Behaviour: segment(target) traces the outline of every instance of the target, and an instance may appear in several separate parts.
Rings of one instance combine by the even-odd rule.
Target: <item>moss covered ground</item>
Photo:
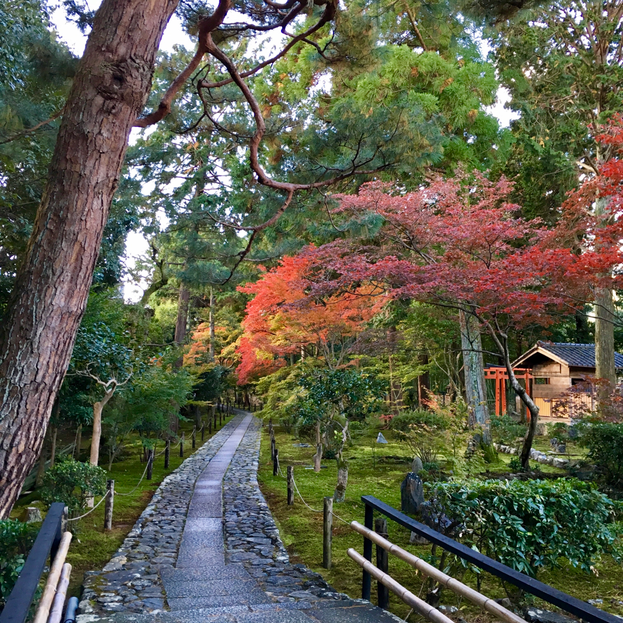
[[[347,549],[351,547],[362,553],[362,537],[341,521],[334,519],[333,553],[333,569],[322,569],[322,513],[323,497],[333,495],[337,472],[335,461],[325,460],[320,473],[311,470],[314,447],[299,447],[300,440],[276,426],[275,433],[283,473],[288,465],[294,466],[295,480],[301,493],[311,510],[297,497],[293,506],[287,506],[285,479],[281,476],[273,477],[267,428],[263,428],[259,479],[262,490],[279,526],[282,538],[294,562],[301,562],[319,573],[338,590],[354,597],[361,597],[361,570],[347,555]],[[412,457],[405,445],[394,439],[390,431],[383,431],[389,442],[386,446],[375,443],[377,431],[372,431],[354,440],[346,455],[349,462],[349,480],[345,503],[334,504],[334,512],[347,522],[356,520],[363,524],[364,506],[360,499],[362,495],[373,495],[396,508],[400,508],[400,484],[409,468]],[[623,568],[609,556],[596,565],[596,576],[566,566],[540,575],[538,579],[581,599],[603,599],[603,608],[616,614],[623,614]],[[427,582],[404,563],[390,556],[390,574],[416,595],[426,595]],[[431,546],[410,546],[408,531],[390,521],[388,526],[389,540],[429,561],[433,560]],[[469,621],[488,620],[478,609],[457,599],[451,592],[443,591],[440,604],[459,607],[459,611],[453,618],[463,617]],[[496,598],[506,597],[506,593],[499,580],[483,572],[480,578],[481,591],[488,596]],[[475,588],[478,583],[477,574],[454,565],[451,574]],[[508,473],[510,456],[499,454],[499,463],[487,467],[492,474]],[[406,617],[410,610],[392,594],[390,598],[390,610],[399,616]],[[564,475],[559,469],[540,465],[545,473]],[[409,621],[416,620],[416,615],[410,615]],[[377,597],[373,585],[373,601]]]

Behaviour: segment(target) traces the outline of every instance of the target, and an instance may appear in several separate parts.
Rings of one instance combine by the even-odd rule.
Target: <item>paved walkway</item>
[[[260,423],[250,414],[241,412],[169,477],[163,483],[121,548],[105,568],[87,576],[78,622],[127,623],[159,622],[168,623],[395,623],[399,619],[369,604],[335,592],[320,576],[301,565],[291,565],[265,501],[256,482],[260,437]]]

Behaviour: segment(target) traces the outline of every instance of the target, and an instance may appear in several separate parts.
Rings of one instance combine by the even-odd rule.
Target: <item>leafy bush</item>
[[[582,431],[580,439],[581,444],[588,448],[588,459],[594,463],[604,481],[608,484],[619,487],[623,486],[623,424],[593,422],[582,426]]]
[[[461,540],[467,545],[519,571],[535,577],[539,570],[557,568],[563,559],[588,572],[603,553],[609,553],[620,559],[621,551],[617,539],[616,509],[614,502],[587,483],[576,480],[559,480],[553,481],[469,481],[462,483],[438,483],[432,487],[432,495],[435,502],[452,520],[461,523]]]
[[[22,569],[29,551],[36,537],[38,530],[35,526],[18,521],[19,520],[0,520],[0,610],[2,609]]]
[[[517,422],[510,416],[506,414],[498,417],[492,417],[490,423],[491,433],[493,441],[506,445],[513,445],[519,439],[524,437],[526,430],[526,426]]]
[[[69,459],[58,463],[45,474],[41,494],[43,500],[48,503],[57,502],[62,502],[66,504],[71,515],[75,516],[85,509],[87,500],[97,495],[104,495],[106,488],[106,471],[99,467]]]
[[[443,415],[434,411],[420,410],[405,411],[392,418],[390,425],[391,429],[405,433],[410,431],[412,426],[419,426],[423,425],[440,430],[446,429],[448,425],[447,418]]]
[[[391,423],[392,428],[400,438],[406,442],[413,454],[421,459],[423,463],[436,463],[441,452],[444,448],[447,441],[445,432],[449,426],[449,421],[444,415],[431,411],[418,410],[405,412],[394,417]]]
[[[569,426],[561,422],[557,423],[548,425],[548,435],[550,439],[554,438],[561,442],[566,442],[569,438]]]

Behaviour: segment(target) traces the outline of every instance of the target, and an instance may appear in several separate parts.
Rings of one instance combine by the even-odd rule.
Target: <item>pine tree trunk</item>
[[[35,481],[35,489],[41,486],[46,469],[46,464],[47,460],[46,457],[45,444],[45,440],[41,451]],[[48,432],[45,438],[49,437],[49,430]]]
[[[82,424],[81,424],[77,427],[76,438],[76,443],[74,451],[75,456],[76,460],[80,460],[82,440]]]
[[[460,310],[459,319],[464,366],[464,372],[467,403],[474,425],[481,427],[483,432],[483,439],[486,443],[490,443],[490,419],[488,409],[484,371],[484,363],[480,330],[476,319],[472,315]]]
[[[44,192],[24,261],[17,277],[9,310],[5,317],[0,345],[0,395],[3,399],[0,409],[0,518],[8,516],[25,478],[38,457],[53,404],[68,365],[78,327],[85,308],[94,269],[113,194],[117,185],[130,130],[143,107],[150,89],[155,57],[163,31],[177,4],[177,0],[153,0],[147,8],[144,0],[104,0],[96,15],[83,58],[80,62],[65,108]]]

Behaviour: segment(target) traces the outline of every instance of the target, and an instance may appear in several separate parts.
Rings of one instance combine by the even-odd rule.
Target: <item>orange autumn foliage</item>
[[[304,251],[295,256],[284,257],[278,267],[266,272],[257,282],[247,284],[238,288],[241,292],[256,295],[247,305],[243,325],[244,333],[240,340],[237,351],[242,361],[237,369],[238,381],[241,385],[275,371],[286,364],[286,357],[310,351],[310,347],[315,347],[315,354],[322,354],[327,358],[336,348],[343,349],[345,342],[355,336],[372,317],[382,309],[386,302],[385,297],[371,298],[369,292],[361,290],[311,299],[308,294],[311,281],[308,277],[315,267],[312,257]]]

